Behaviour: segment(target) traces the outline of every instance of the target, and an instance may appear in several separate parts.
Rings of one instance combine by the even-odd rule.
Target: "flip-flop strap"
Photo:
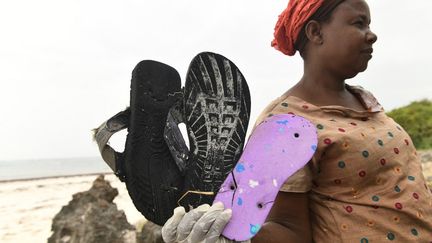
[[[100,125],[94,132],[94,138],[98,145],[100,153],[103,159],[119,178],[121,181],[125,181],[125,175],[123,167],[124,162],[123,158],[123,154],[115,151],[108,143],[112,135],[128,127],[129,123],[130,114],[130,110],[128,107],[127,109],[118,113]]]
[[[185,141],[177,124],[183,123],[182,100],[173,105],[169,111],[167,116],[167,120],[166,125],[164,131],[164,137],[166,144],[167,144],[172,156],[178,167],[183,176],[184,174],[185,176],[187,161],[189,158],[189,150],[185,143]]]

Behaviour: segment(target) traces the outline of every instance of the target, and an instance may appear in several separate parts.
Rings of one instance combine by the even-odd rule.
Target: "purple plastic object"
[[[230,221],[224,229],[223,234],[226,238],[237,241],[242,241],[250,239],[257,233],[264,222],[271,208],[279,190],[287,178],[303,167],[312,157],[317,147],[317,132],[314,125],[303,117],[289,114],[281,114],[272,116],[256,127],[247,144],[239,161],[236,166],[223,183],[214,201],[219,201],[223,202],[226,208],[231,208],[233,213]]]

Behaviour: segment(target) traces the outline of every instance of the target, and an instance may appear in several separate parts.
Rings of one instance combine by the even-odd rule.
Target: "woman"
[[[266,108],[258,119],[257,124],[271,114],[291,113],[305,117],[316,125],[319,138],[318,148],[309,164],[286,181],[278,195],[267,220],[252,242],[385,242],[429,242],[432,238],[432,197],[423,177],[420,162],[411,140],[406,132],[384,113],[383,109],[370,92],[362,88],[346,85],[345,81],[366,70],[373,51],[372,47],[378,37],[368,28],[371,20],[368,4],[363,0],[291,0],[286,10],[282,13],[276,26],[274,47],[287,55],[294,55],[298,50],[304,61],[304,75],[298,83]],[[191,231],[192,241],[206,238],[206,242],[222,242],[227,240],[218,235],[230,216],[230,211],[223,211],[223,206],[216,204],[208,210],[208,206],[184,215],[180,208],[163,229],[164,238],[169,241],[181,234],[180,240],[186,238]],[[210,225],[217,217],[217,222],[207,235],[197,232],[206,230],[204,225]],[[176,233],[168,233],[180,223]],[[199,220],[196,224],[189,222]]]

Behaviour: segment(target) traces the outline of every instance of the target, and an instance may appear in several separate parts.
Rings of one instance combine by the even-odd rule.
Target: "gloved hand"
[[[184,207],[178,207],[174,209],[174,214],[165,224],[162,229],[162,236],[165,242],[170,243],[178,242],[187,243],[196,243],[200,242],[207,243],[229,243],[233,242],[220,235],[228,222],[232,214],[231,209],[224,210],[223,203],[217,202],[210,207],[208,204],[204,204],[186,213]]]

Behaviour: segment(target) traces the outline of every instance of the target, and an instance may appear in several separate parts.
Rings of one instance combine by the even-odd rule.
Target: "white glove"
[[[162,236],[164,241],[168,243],[180,242],[185,243],[196,243],[200,242],[205,243],[231,243],[234,242],[220,235],[230,219],[232,214],[231,209],[224,210],[224,206],[221,202],[217,202],[210,207],[208,204],[203,204],[187,213],[183,207],[178,207],[174,209],[174,214],[165,224],[162,229]]]

